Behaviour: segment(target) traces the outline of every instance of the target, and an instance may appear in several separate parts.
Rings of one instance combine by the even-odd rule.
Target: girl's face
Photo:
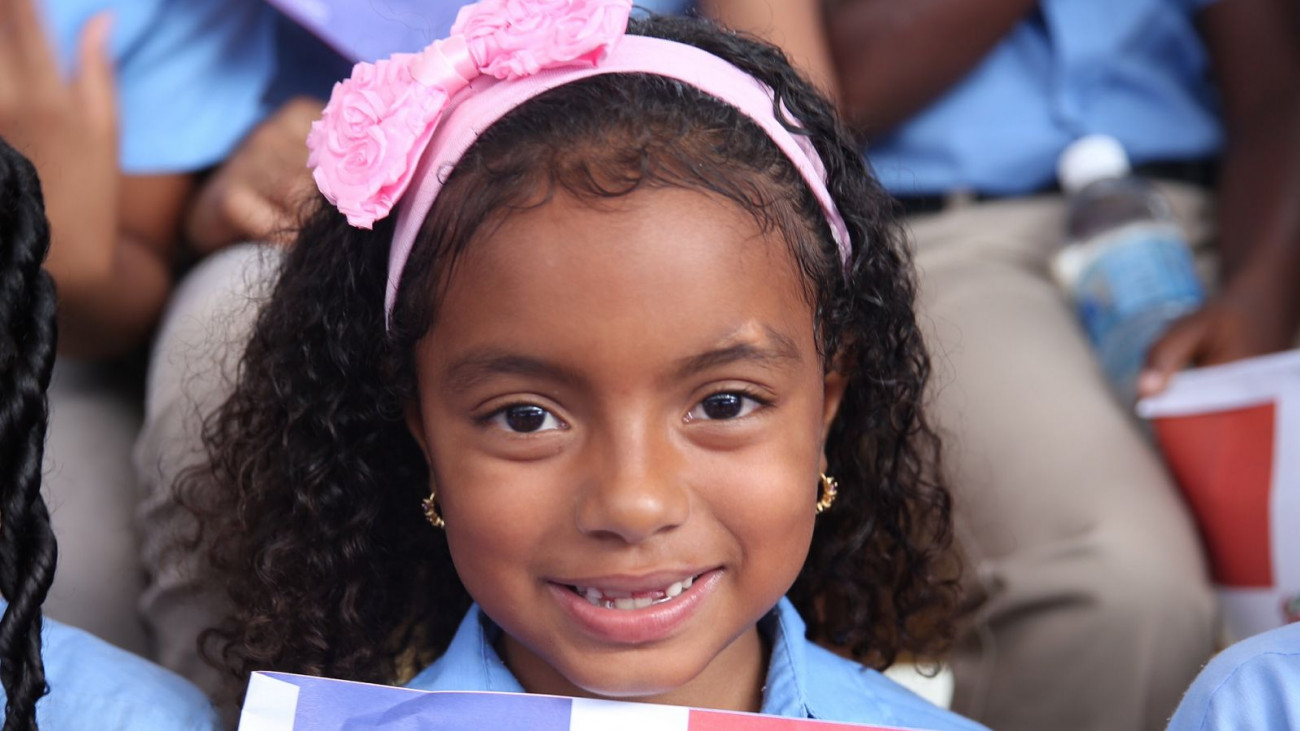
[[[754,625],[791,587],[805,559],[813,531],[824,436],[843,392],[843,379],[825,376],[814,342],[814,317],[786,243],[777,232],[764,233],[737,205],[696,191],[644,190],[595,207],[562,195],[539,207],[514,214],[471,245],[453,268],[435,324],[417,348],[420,402],[410,413],[411,428],[428,456],[454,562],[467,591],[505,632],[497,649],[523,685],[531,692],[633,698],[688,705],[757,711],[768,655]]]

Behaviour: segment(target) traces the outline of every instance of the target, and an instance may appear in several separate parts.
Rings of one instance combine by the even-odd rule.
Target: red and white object
[[[1300,351],[1290,351],[1220,366],[1191,370],[1176,375],[1166,392],[1138,403],[1138,414],[1150,420],[1164,456],[1197,521],[1223,609],[1230,639],[1234,641],[1300,619]]]

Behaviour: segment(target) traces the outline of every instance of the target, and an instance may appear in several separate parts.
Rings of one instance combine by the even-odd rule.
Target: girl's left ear
[[[408,430],[424,454],[426,462],[431,463],[427,434],[422,419],[422,414],[417,401],[411,401],[405,408],[405,420]]]
[[[830,427],[837,414],[849,382],[848,377],[837,369],[833,368],[825,375],[821,440],[823,445],[828,437]]]

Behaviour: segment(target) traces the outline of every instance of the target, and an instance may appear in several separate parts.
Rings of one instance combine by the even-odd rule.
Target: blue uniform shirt
[[[963,80],[935,102],[867,149],[867,155],[882,183],[896,195],[927,195],[961,188],[1002,195],[1030,192],[1054,181],[1057,158],[1066,145],[1085,134],[1102,133],[1118,138],[1134,162],[1199,159],[1217,155],[1223,142],[1216,92],[1208,81],[1209,58],[1194,25],[1196,14],[1212,0],[1042,0],[1037,10],[1025,19]]]
[[[1192,684],[1170,722],[1169,731],[1284,731],[1300,728],[1300,623],[1295,623],[1247,639],[1232,646],[1214,658]]]
[[[119,100],[121,169],[131,175],[198,171],[225,158],[236,145],[270,110],[263,97],[275,69],[273,11],[258,0],[43,0],[44,21],[67,70],[74,67],[80,33],[86,21],[100,11],[111,10],[115,17],[109,46],[116,66]]]
[[[935,730],[972,730],[984,727],[929,703],[875,671],[824,650],[805,639],[805,625],[792,604],[784,598],[760,624],[760,630],[771,640],[772,652],[761,712],[769,715],[857,723],[890,725]],[[524,689],[498,656],[492,644],[498,630],[475,605],[463,620],[446,653],[407,684],[412,688],[422,690],[473,690],[523,693]]]
[[[40,728],[67,731],[204,731],[221,729],[220,722],[206,696],[185,680],[137,656],[117,648],[83,631],[46,619],[42,625],[43,657],[49,693],[37,702],[37,723]],[[0,688],[0,705],[5,696]],[[0,612],[6,606],[0,600]]]

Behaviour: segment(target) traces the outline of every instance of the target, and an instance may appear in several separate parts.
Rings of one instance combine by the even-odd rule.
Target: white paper
[[[240,719],[239,727],[240,731],[293,731],[299,693],[299,688],[295,685],[256,672],[250,679]]]
[[[643,705],[636,709],[635,715],[629,714],[626,703],[580,698],[573,701],[570,731],[608,731],[613,728],[622,731],[688,731],[690,709],[686,707]]]

